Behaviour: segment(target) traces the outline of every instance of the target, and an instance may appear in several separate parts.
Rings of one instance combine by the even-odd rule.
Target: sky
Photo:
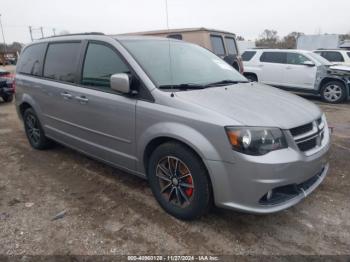
[[[249,40],[256,40],[264,29],[273,29],[278,31],[279,36],[283,36],[293,31],[300,31],[307,34],[330,33],[342,34],[350,32],[350,20],[349,16],[350,0],[244,0],[240,1],[234,0],[168,0],[168,20],[170,29],[197,27],[204,27],[229,31],[240,35]],[[84,32],[102,32],[106,34],[113,34],[163,29],[167,29],[166,0],[33,0],[0,0],[0,11],[6,43],[11,43],[15,41],[26,43],[30,42],[29,26],[36,28],[43,27],[44,36],[51,36],[54,28],[56,33],[67,32],[73,33]],[[33,30],[34,38],[39,38],[41,35],[40,30]],[[0,34],[0,42],[4,41]]]

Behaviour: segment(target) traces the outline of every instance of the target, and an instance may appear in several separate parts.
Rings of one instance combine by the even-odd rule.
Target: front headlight
[[[285,136],[279,128],[252,127],[226,127],[226,132],[233,149],[237,151],[245,154],[257,156],[266,154],[272,151],[282,149],[288,147]]]

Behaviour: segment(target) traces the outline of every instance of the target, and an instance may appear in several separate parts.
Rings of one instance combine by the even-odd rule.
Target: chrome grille
[[[305,152],[307,152],[321,146],[324,136],[324,130],[325,124],[323,119],[321,118],[320,118],[312,122],[295,128],[290,129],[290,132],[294,139],[300,151]]]

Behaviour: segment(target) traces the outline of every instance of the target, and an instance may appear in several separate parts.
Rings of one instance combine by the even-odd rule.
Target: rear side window
[[[285,64],[287,59],[287,54],[284,52],[265,52],[261,55],[260,60],[261,62],[272,63],[274,63]]]
[[[245,51],[242,55],[242,60],[245,61],[249,61],[253,58],[256,53],[256,51]]]
[[[350,52],[347,52],[348,57],[350,58]]]
[[[331,62],[344,62],[344,59],[341,53],[340,52],[332,51],[323,51],[321,55],[326,59]]]
[[[20,57],[20,60],[17,66],[17,72],[30,75],[36,76],[40,76],[45,52],[45,48],[46,44],[36,44],[28,47],[24,50]]]
[[[212,48],[214,50],[212,50],[216,55],[223,56],[225,55],[225,52],[223,40],[221,36],[210,36],[211,40]]]
[[[287,53],[287,64],[299,65],[303,65],[306,61],[310,61],[311,63],[311,60],[304,56],[304,55],[296,53]]]
[[[238,55],[238,51],[235,39],[231,37],[225,37],[225,41],[228,52],[228,54],[233,55]]]
[[[91,86],[106,90],[110,88],[110,78],[113,74],[120,73],[130,73],[130,70],[124,62],[116,52],[109,47],[101,44],[90,43],[87,50],[85,59],[82,77],[82,84],[84,85]]]
[[[172,35],[168,35],[167,38],[169,38],[181,40],[183,39],[181,34],[170,34]]]
[[[80,43],[59,43],[49,44],[46,56],[44,67],[44,77],[60,81],[73,83],[75,80],[76,70],[79,53]]]

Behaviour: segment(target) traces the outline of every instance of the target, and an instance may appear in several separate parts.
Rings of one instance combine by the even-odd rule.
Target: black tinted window
[[[180,34],[171,34],[173,35],[168,35],[167,38],[178,39],[178,40],[182,40],[182,35]]]
[[[93,44],[89,44],[85,59],[82,78],[82,84],[97,87],[110,88],[110,78],[113,74],[120,73],[129,73],[129,69],[116,52],[110,48],[104,45],[91,43]]]
[[[282,52],[265,52],[261,55],[260,60],[261,62],[274,63],[278,63],[285,64],[287,59],[287,57],[286,53]]]
[[[44,77],[56,80],[67,82],[74,82],[78,56],[79,52],[80,43],[55,43],[49,45],[48,50],[46,56],[44,67]]]
[[[20,57],[19,64],[18,62],[17,68],[17,72],[36,76],[40,76],[41,74],[41,67],[42,69],[43,60],[45,52],[45,44],[37,44],[30,46],[24,50]]]
[[[242,60],[245,61],[249,61],[253,58],[256,53],[256,51],[245,51],[242,55]]]
[[[225,55],[225,51],[222,37],[220,36],[211,36],[212,51],[217,55],[221,55],[221,56]]]
[[[226,45],[228,52],[228,54],[235,55],[239,54],[238,53],[238,52],[235,39],[230,37],[226,37],[225,40]]]
[[[322,54],[322,56],[326,59],[331,62],[344,62],[344,59],[341,53],[340,52],[332,51],[323,51]]]
[[[307,61],[313,62],[312,61],[303,55],[302,54],[294,53],[287,53],[287,64],[300,65],[302,65]]]
[[[350,52],[347,52],[348,57],[350,58]]]

